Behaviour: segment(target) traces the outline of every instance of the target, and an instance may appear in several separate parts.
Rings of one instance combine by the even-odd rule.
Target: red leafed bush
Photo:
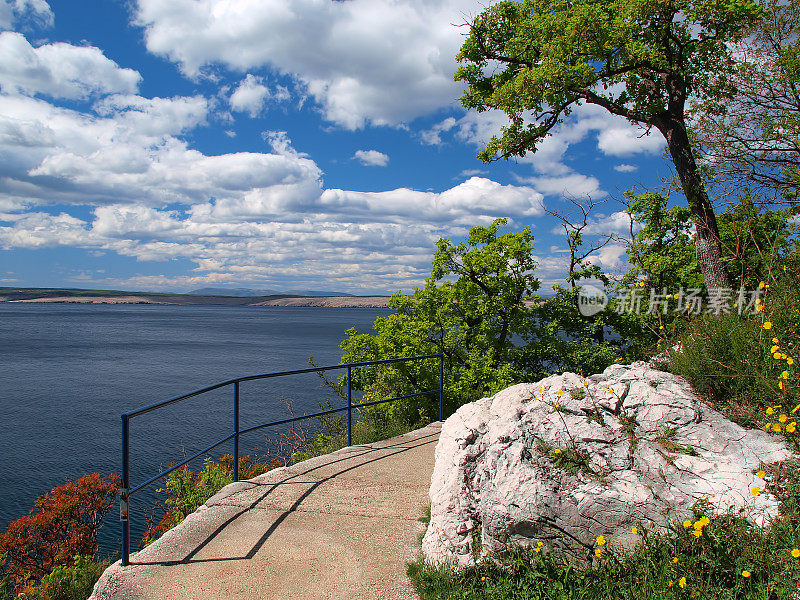
[[[27,515],[11,522],[5,532],[0,534],[0,581],[7,577],[12,589],[18,589],[27,583],[39,580],[58,566],[72,564],[76,556],[92,556],[97,550],[97,535],[103,519],[113,505],[120,486],[119,478],[115,473],[106,477],[94,472],[75,481],[57,487],[36,499],[34,509]]]

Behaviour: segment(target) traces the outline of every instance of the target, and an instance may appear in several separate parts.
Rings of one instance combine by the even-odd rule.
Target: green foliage
[[[348,330],[346,339],[341,343],[343,363],[443,352],[445,359],[445,382],[449,413],[457,406],[503,389],[523,377],[528,365],[528,352],[524,343],[533,325],[533,311],[523,303],[539,286],[533,275],[532,236],[527,227],[520,233],[499,234],[499,229],[506,221],[498,218],[490,227],[472,227],[466,241],[456,245],[446,238],[438,241],[431,274],[423,288],[415,288],[412,298],[396,292],[388,303],[395,313],[375,320],[375,335],[360,333],[354,329]],[[364,370],[354,375],[354,385],[375,399],[438,388],[438,361],[429,360]],[[389,409],[391,415],[408,425],[438,418],[437,402],[430,398],[418,398],[396,403]]]
[[[84,600],[92,593],[93,587],[109,564],[102,562],[95,562],[88,556],[76,556],[72,565],[56,567],[52,572],[44,576],[39,584],[25,589],[25,598],[31,600]]]
[[[798,227],[790,218],[797,213],[797,209],[765,210],[756,206],[756,198],[748,191],[740,201],[727,207],[726,211],[720,214],[718,218],[722,246],[729,272],[736,288],[742,286],[746,289],[755,289],[761,281],[768,280],[775,265],[782,264],[788,260],[791,253],[797,250],[798,236]]]
[[[659,126],[658,116],[684,107],[682,101],[693,94],[729,97],[733,90],[710,78],[709,73],[726,72],[734,65],[726,42],[736,41],[760,15],[759,7],[750,0],[722,3],[711,0],[688,0],[681,2],[631,0],[527,0],[520,2],[507,0],[488,7],[471,23],[470,34],[456,59],[465,64],[456,71],[455,78],[470,85],[461,100],[465,107],[483,110],[495,108],[506,111],[512,121],[500,138],[494,137],[479,156],[487,161],[497,156],[520,156],[535,149],[557,123],[582,101],[597,104],[634,121]],[[532,124],[524,120],[528,110],[538,117]],[[503,69],[487,69],[491,62],[499,63]]]
[[[177,525],[224,487],[233,482],[233,455],[226,454],[217,459],[209,457],[205,459],[203,469],[196,473],[186,465],[174,471],[167,476],[164,488],[158,488],[157,492],[168,495],[164,501],[168,509],[158,523],[149,528],[143,535],[142,545],[146,545],[153,542],[165,532]],[[255,462],[249,455],[239,456],[239,473],[241,479],[250,479],[266,472],[273,468],[280,466],[280,462],[274,459],[268,463]]]
[[[606,329],[616,330],[618,325],[630,319],[626,315],[619,316],[612,310],[603,311],[591,317],[584,317],[576,310],[578,290],[555,286],[555,295],[548,298],[538,298],[533,312],[537,326],[529,333],[527,353],[529,358],[529,379],[536,380],[555,372],[570,371],[585,374],[601,372],[609,365],[622,360],[627,345],[629,356],[638,351],[622,338],[606,336]]]
[[[630,213],[634,221],[641,227],[627,248],[631,268],[622,279],[624,283],[631,284],[644,279],[651,288],[658,289],[699,288],[703,287],[703,280],[697,263],[692,235],[692,215],[688,208],[680,206],[667,207],[668,200],[660,194],[652,192],[635,196],[630,192],[626,192]]]

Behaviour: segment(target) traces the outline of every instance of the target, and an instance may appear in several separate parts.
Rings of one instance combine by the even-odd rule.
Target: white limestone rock
[[[614,545],[630,546],[639,539],[630,531],[633,526],[657,527],[694,516],[691,509],[698,501],[707,500],[712,511],[742,510],[757,523],[777,514],[777,500],[763,493],[753,498],[751,487],[763,489],[766,483],[755,474],[764,465],[793,457],[789,448],[768,432],[741,428],[699,401],[686,380],[641,363],[610,366],[604,373],[585,378],[572,373],[549,377],[535,384],[519,384],[461,408],[443,423],[431,486],[431,521],[421,546],[428,562],[465,566],[510,544],[533,545],[543,542],[546,548],[568,553],[602,535]],[[553,463],[581,455],[584,461],[567,461],[559,468]]]

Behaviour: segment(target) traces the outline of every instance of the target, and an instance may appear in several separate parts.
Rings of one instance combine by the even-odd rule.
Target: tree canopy
[[[760,7],[751,0],[508,0],[489,7],[471,22],[469,34],[457,58],[462,64],[454,77],[469,84],[462,97],[463,106],[481,111],[496,109],[504,111],[511,121],[499,137],[493,137],[478,157],[486,161],[531,153],[575,107],[583,103],[598,105],[648,129],[655,128],[664,135],[696,227],[696,254],[708,287],[730,287],[730,279],[722,262],[716,218],[698,170],[695,153],[688,135],[686,123],[687,102],[692,98],[731,97],[735,89],[710,74],[730,71],[734,63],[727,44],[739,40],[761,15]]]
[[[454,407],[499,390],[517,380],[525,370],[525,340],[533,322],[531,309],[524,303],[538,289],[539,281],[534,277],[535,264],[532,254],[533,237],[528,227],[517,233],[500,234],[499,229],[506,221],[499,218],[492,225],[472,227],[466,241],[456,244],[447,239],[438,240],[431,271],[424,287],[415,288],[413,297],[397,292],[390,298],[389,306],[397,312],[374,321],[375,336],[349,329],[341,346],[344,351],[343,362],[379,359],[427,353],[444,353],[447,378],[447,397]],[[438,363],[394,365],[394,393],[407,393],[413,389],[432,389],[438,381]],[[412,422],[419,417],[418,410],[426,410],[423,404],[407,403],[405,420]],[[377,384],[368,378],[362,384],[367,387]]]

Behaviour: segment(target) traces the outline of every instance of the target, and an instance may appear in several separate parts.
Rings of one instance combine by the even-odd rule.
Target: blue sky
[[[0,286],[59,286],[184,292],[204,286],[285,289],[328,289],[360,294],[410,290],[428,275],[434,244],[439,237],[463,238],[469,227],[507,216],[509,231],[532,225],[540,276],[546,287],[564,277],[564,241],[555,219],[544,210],[567,211],[570,196],[602,202],[593,213],[592,233],[624,233],[626,225],[619,202],[625,190],[658,189],[671,172],[663,157],[663,139],[589,105],[577,109],[536,154],[513,162],[481,163],[475,153],[507,121],[502,114],[465,112],[460,106],[461,85],[451,79],[464,30],[455,25],[480,12],[482,3],[466,0],[129,0],[0,0]],[[624,244],[618,241],[605,246],[595,259],[609,272],[624,268]]]

